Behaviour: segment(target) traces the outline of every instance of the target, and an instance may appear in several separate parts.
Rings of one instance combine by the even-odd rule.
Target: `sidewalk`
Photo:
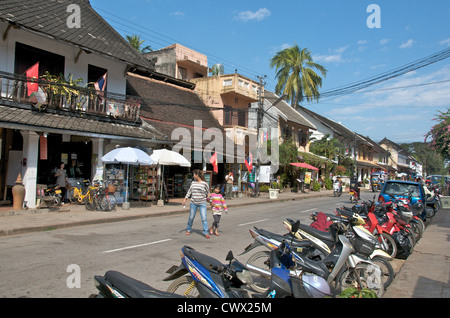
[[[182,198],[171,198],[169,203],[160,208],[154,204],[133,201],[129,202],[131,206],[129,210],[123,210],[121,206],[117,206],[116,211],[107,212],[93,211],[87,211],[83,205],[68,204],[55,208],[47,209],[49,208],[14,211],[11,206],[7,207],[0,207],[0,237],[5,236],[44,231],[83,225],[113,222],[142,218],[162,216],[164,215],[189,213],[189,207],[183,208],[182,203]],[[261,193],[258,198],[249,197],[235,198],[227,201],[227,205],[231,207],[290,200],[299,200],[309,198],[324,196],[333,196],[333,190],[322,190],[319,192],[310,192],[302,193],[280,192],[277,199],[270,199],[268,193]]]
[[[393,265],[396,273],[396,277],[385,293],[384,298],[450,298],[450,209],[441,209],[429,223],[423,237],[416,245],[412,254],[405,260],[394,260]],[[53,210],[44,209],[13,211],[11,207],[0,207],[0,237],[5,236],[44,231],[83,225],[104,223],[174,214],[188,214],[190,209],[182,207],[182,199],[171,199],[169,203],[161,207],[146,205],[133,201],[129,210],[123,210],[121,206],[117,207],[116,211],[110,212],[88,211],[82,206],[69,204]],[[231,207],[274,202],[294,200],[333,195],[333,190],[323,190],[319,192],[296,193],[286,192],[280,193],[277,199],[270,199],[268,193],[263,193],[257,198],[246,197],[227,200],[227,205]]]

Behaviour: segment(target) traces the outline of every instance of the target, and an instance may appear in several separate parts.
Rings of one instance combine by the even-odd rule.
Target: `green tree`
[[[438,123],[432,127],[430,131],[425,135],[425,141],[431,139],[430,145],[431,149],[432,149],[438,152],[446,159],[450,159],[450,109],[447,109],[446,113],[442,112],[438,112],[440,113],[434,120],[438,121]]]
[[[130,45],[134,48],[140,53],[144,53],[151,52],[152,50],[150,46],[141,47],[145,40],[141,40],[139,35],[134,34],[132,35],[126,35],[126,39]]]
[[[442,156],[438,151],[432,150],[430,152],[430,147],[427,143],[417,142],[405,144],[400,144],[400,146],[414,156],[417,160],[423,164],[427,174],[429,175],[438,174],[436,175],[446,174],[445,164],[444,160]]]
[[[322,85],[322,79],[314,70],[318,70],[325,78],[327,70],[323,66],[313,62],[310,51],[307,48],[301,49],[296,45],[277,52],[270,62],[270,67],[276,69],[277,84],[274,92],[279,95],[286,95],[286,99],[291,101],[291,106],[295,108],[305,99],[308,101],[318,100],[320,95],[319,89]]]

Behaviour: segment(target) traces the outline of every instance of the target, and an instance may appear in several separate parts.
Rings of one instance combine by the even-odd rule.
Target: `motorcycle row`
[[[226,264],[187,245],[181,248],[181,264],[170,268],[164,281],[173,281],[166,291],[159,290],[117,271],[111,270],[107,271],[104,276],[96,275],[94,279],[95,285],[99,292],[91,297],[110,298],[172,298],[187,297],[210,298],[283,298],[287,297],[306,298],[338,297],[349,289],[364,290],[374,297],[382,297],[386,289],[393,280],[395,273],[390,262],[395,258],[407,258],[422,235],[429,218],[419,202],[413,205],[410,198],[393,198],[388,202],[363,201],[350,207],[337,208],[334,214],[316,212],[311,215],[312,223],[308,225],[289,219],[282,223],[289,233],[279,234],[254,227],[249,232],[254,241],[246,247],[242,255],[260,246],[266,248],[250,256],[245,264],[236,259],[231,250],[226,257]]]

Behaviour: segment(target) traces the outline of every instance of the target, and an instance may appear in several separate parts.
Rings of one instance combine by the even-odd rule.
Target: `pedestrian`
[[[215,192],[210,195],[210,202],[212,210],[212,214],[214,219],[214,221],[211,228],[210,227],[209,232],[212,236],[213,232],[216,236],[219,236],[218,229],[222,213],[222,209],[226,214],[228,213],[226,204],[225,200],[221,194],[220,193],[220,186],[217,185],[214,190],[214,191]]]
[[[201,211],[200,212],[203,230],[203,234],[204,234],[206,238],[210,238],[208,231],[208,227],[206,206],[206,202],[210,195],[210,190],[208,185],[206,182],[202,172],[198,169],[193,170],[193,177],[194,181],[192,181],[191,185],[183,201],[183,206],[185,206],[186,199],[190,198],[190,212],[187,224],[186,235],[190,235],[193,223],[197,210]]]
[[[66,185],[68,182],[66,171],[64,168],[65,166],[64,162],[61,162],[60,165],[59,169],[56,169],[55,177],[57,178],[56,181],[56,186],[57,184],[60,188],[62,194],[62,198],[63,202],[66,202]]]
[[[233,183],[234,179],[233,174],[230,170],[229,172],[225,178],[226,182],[226,187],[225,198],[227,199],[231,199],[232,195],[232,191]]]

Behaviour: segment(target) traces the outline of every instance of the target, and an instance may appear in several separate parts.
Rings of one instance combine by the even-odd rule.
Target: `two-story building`
[[[54,171],[62,162],[69,164],[74,160],[81,167],[83,178],[92,178],[104,154],[118,146],[143,145],[152,149],[168,142],[157,130],[145,128],[139,116],[140,100],[126,95],[126,75],[128,71],[152,73],[152,64],[133,48],[105,21],[97,14],[87,1],[81,0],[37,1],[16,0],[0,2],[0,159],[0,191],[4,198],[9,196],[8,191],[20,173],[26,189],[25,201],[28,207],[34,207],[36,203],[36,184],[50,184],[55,182]]]

